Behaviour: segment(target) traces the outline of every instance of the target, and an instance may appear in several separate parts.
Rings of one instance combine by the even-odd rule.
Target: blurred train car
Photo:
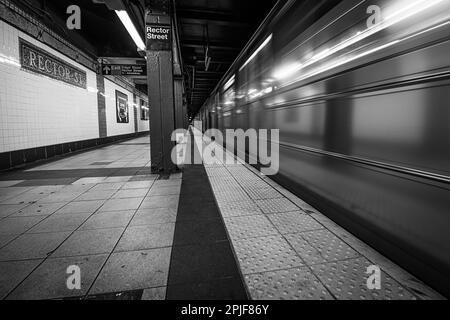
[[[450,296],[450,17],[450,0],[352,0],[338,1],[320,0],[288,1],[278,3],[200,111],[199,115],[205,129],[280,129],[280,172],[274,179],[312,204],[331,218],[446,295]]]

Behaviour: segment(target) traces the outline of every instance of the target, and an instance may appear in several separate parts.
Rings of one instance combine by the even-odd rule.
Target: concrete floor
[[[147,299],[164,299],[167,282],[182,174],[172,175],[169,180],[157,180],[158,176],[151,175],[149,170],[150,154],[148,136],[73,156],[27,170],[0,175],[0,299],[56,299],[78,297],[101,299],[135,294]],[[81,269],[81,290],[69,290],[66,282],[70,275],[67,271],[68,267],[75,265]]]
[[[409,299],[438,299],[442,297],[401,268],[331,221],[299,198],[243,163],[185,166],[184,174],[176,174],[164,179],[150,173],[150,154],[148,137],[108,146],[37,166],[31,169],[14,171],[0,175],[0,299],[256,299]],[[376,265],[382,270],[381,290],[368,290],[366,268]],[[68,287],[67,280],[72,279],[68,269],[74,265],[81,271],[81,288],[73,290]]]

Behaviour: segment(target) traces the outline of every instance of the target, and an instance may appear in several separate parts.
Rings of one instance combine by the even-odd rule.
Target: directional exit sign
[[[130,65],[126,64],[121,65],[117,64],[102,64],[101,67],[101,74],[103,75],[122,76],[146,76],[147,74],[147,66],[143,64]]]

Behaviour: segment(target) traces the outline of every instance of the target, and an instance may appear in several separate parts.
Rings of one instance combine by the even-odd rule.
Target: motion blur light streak
[[[97,94],[99,91],[98,89],[91,87],[87,87],[88,92]]]
[[[239,70],[240,71],[242,71],[259,53],[261,51],[267,46],[272,39],[273,35],[271,33],[267,39],[266,37],[266,39],[250,57],[243,65]]]
[[[384,45],[375,48],[362,53],[350,58],[341,61],[324,68],[309,73],[302,77],[298,78],[291,82],[284,84],[284,86],[290,85],[296,82],[301,81],[314,76],[336,68],[374,53],[379,51],[390,47],[410,39],[415,37],[437,29],[450,24],[450,21],[447,22],[412,35],[399,40],[396,40]]]
[[[293,75],[300,70],[303,66],[303,64],[299,63],[293,63],[285,66],[281,67],[276,71],[275,72],[273,76],[277,79],[279,80],[287,78]]]
[[[226,83],[224,87],[224,91],[227,91],[235,82],[235,76],[233,75],[227,83]]]
[[[8,57],[3,55],[0,55],[0,63],[12,65],[20,68],[21,66],[20,62],[16,59],[12,57]]]
[[[414,1],[404,1],[398,5],[402,9],[390,9],[394,12],[388,15],[383,21],[383,22],[364,31],[357,32],[355,36],[345,40],[332,48],[328,48],[315,55],[306,62],[302,63],[299,62],[280,67],[281,68],[274,72],[274,77],[279,80],[288,78],[297,72],[336,53],[377,33],[403,21],[436,5],[442,2],[443,0],[418,0]],[[405,6],[404,2],[409,2],[409,5]]]

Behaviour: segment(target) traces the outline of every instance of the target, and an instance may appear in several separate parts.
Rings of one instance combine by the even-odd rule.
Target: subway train
[[[214,128],[224,132],[228,129],[280,129],[280,170],[272,178],[318,209],[330,218],[448,297],[450,293],[450,0],[351,0],[339,1],[319,0],[293,1],[287,0],[278,2],[198,113],[197,118],[203,122],[203,130]],[[249,160],[252,156],[247,144],[246,151]]]

